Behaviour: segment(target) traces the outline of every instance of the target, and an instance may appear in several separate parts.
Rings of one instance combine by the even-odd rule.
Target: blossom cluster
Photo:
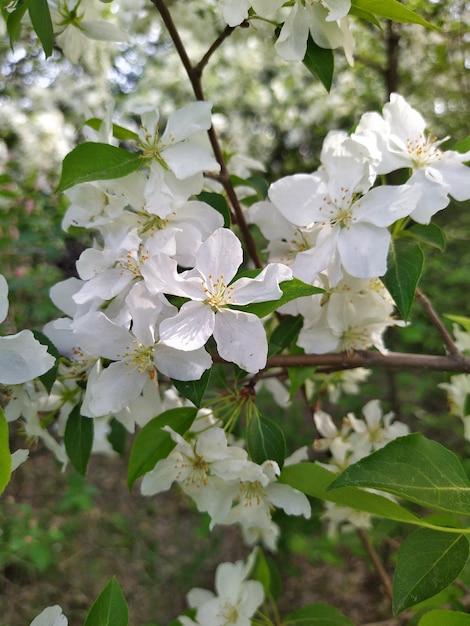
[[[379,400],[371,400],[362,409],[363,419],[358,418],[352,413],[348,413],[343,419],[339,429],[329,414],[321,410],[314,412],[314,422],[319,433],[322,437],[314,440],[314,448],[319,452],[329,454],[328,462],[318,461],[318,463],[333,472],[338,474],[349,466],[384,446],[395,438],[408,434],[409,430],[407,425],[399,421],[394,421],[394,414],[390,411],[383,416]],[[340,531],[346,531],[352,528],[366,528],[370,526],[370,515],[345,506],[340,506],[331,502],[326,502],[324,517],[328,524],[328,533],[333,535]]]

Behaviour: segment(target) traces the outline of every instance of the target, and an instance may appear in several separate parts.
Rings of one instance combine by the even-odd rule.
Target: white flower
[[[129,39],[127,34],[107,20],[86,19],[86,12],[83,8],[82,0],[59,0],[51,5],[51,13],[57,42],[64,54],[72,63],[77,64],[90,46],[89,39],[121,42]],[[89,5],[92,13],[93,6]]]
[[[220,167],[211,154],[204,148],[193,141],[194,136],[203,131],[209,130],[211,126],[211,102],[199,101],[187,105],[175,111],[169,116],[164,133],[159,137],[159,114],[157,110],[146,111],[141,114],[142,124],[139,134],[140,144],[145,158],[154,158],[165,169],[170,169],[178,179],[184,179],[197,174],[201,174],[203,170],[218,171]]]
[[[470,169],[463,164],[470,159],[470,152],[460,154],[454,151],[441,151],[439,145],[448,138],[439,141],[435,138],[425,134],[426,123],[422,116],[407,103],[403,97],[397,94],[392,94],[389,102],[383,108],[383,116],[373,112],[364,114],[352,138],[365,145],[372,144],[381,154],[381,161],[377,167],[377,173],[385,174],[397,169],[410,168],[413,172],[408,184],[416,186],[420,191],[420,199],[410,216],[417,222],[427,224],[435,213],[446,207],[449,202],[449,195],[460,201],[470,199]]]
[[[188,594],[188,602],[191,607],[196,609],[196,622],[182,615],[177,619],[185,626],[251,626],[251,619],[264,598],[263,586],[259,581],[247,580],[254,565],[256,553],[252,553],[245,564],[241,560],[234,563],[222,563],[217,568],[215,578],[216,595],[210,591],[198,588],[192,589]]]
[[[347,17],[351,4],[350,0],[309,0],[305,2],[301,0],[297,0],[291,10],[282,28],[275,47],[280,56],[289,61],[302,61],[307,49],[307,41],[309,34],[317,45],[323,48],[331,48],[343,47],[349,64],[353,66],[353,56],[354,40],[349,29],[349,22]]]
[[[46,608],[42,611],[33,621],[29,626],[67,626],[68,622],[67,618],[63,615],[61,607],[57,605]]]
[[[267,344],[266,335],[262,322],[253,314],[230,309],[229,305],[241,305],[279,299],[283,293],[278,284],[293,277],[288,267],[278,264],[269,264],[255,279],[241,278],[231,283],[242,261],[243,252],[240,242],[232,231],[222,228],[217,230],[204,241],[196,253],[196,269],[177,274],[177,262],[161,254],[141,268],[149,292],[161,292],[191,298],[181,308],[177,315],[163,321],[160,325],[160,338],[163,343],[178,350],[193,350],[203,347],[213,333],[220,357],[240,366],[244,370],[255,373],[265,366],[267,355]]]
[[[312,174],[298,174],[283,178],[272,184],[269,190],[269,198],[287,220],[298,226],[305,227],[317,224],[322,226],[314,246],[308,251],[299,253],[293,267],[293,273],[312,283],[318,273],[334,262],[335,275],[341,277],[337,266],[339,261],[350,275],[361,278],[370,278],[384,275],[387,268],[387,257],[391,236],[387,228],[399,218],[409,215],[416,205],[420,191],[413,185],[383,186],[371,189],[369,163],[348,155],[329,158],[328,168]],[[305,275],[309,272],[309,280]]]
[[[265,18],[272,16],[278,8],[282,6],[284,0],[221,0],[222,10],[224,19],[229,26],[234,27],[238,25],[248,17],[248,10],[250,6],[254,9],[255,13]]]
[[[7,385],[13,385],[20,384],[33,379],[45,373],[52,368],[56,359],[48,352],[46,347],[36,340],[31,330],[24,330],[16,334],[0,337],[0,384]],[[0,273],[0,323],[5,320],[8,310],[8,287],[6,279]]]

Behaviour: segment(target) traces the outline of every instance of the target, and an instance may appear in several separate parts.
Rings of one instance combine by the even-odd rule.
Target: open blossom
[[[253,568],[257,552],[253,552],[245,563],[238,561],[234,563],[222,563],[217,568],[215,578],[215,586],[216,594],[208,590],[197,588],[192,589],[188,594],[188,602],[191,608],[196,608],[195,621],[185,616],[181,616],[177,619],[185,626],[251,626],[251,619],[258,607],[262,604],[264,597],[263,585],[258,581],[247,580]]]
[[[411,215],[414,220],[424,224],[428,223],[433,215],[447,206],[449,202],[449,195],[460,201],[470,199],[470,169],[463,164],[470,159],[470,151],[462,154],[451,150],[443,151],[438,146],[448,138],[439,141],[425,133],[426,123],[421,114],[411,107],[400,94],[392,94],[389,102],[383,108],[382,116],[374,111],[363,115],[353,136],[354,140],[366,145],[370,145],[381,154],[381,158],[377,166],[377,174],[385,174],[397,169],[408,168],[412,170],[412,175],[407,184],[416,186],[420,192],[420,198]]]
[[[330,280],[341,278],[340,264],[352,276],[360,278],[371,278],[384,275],[387,268],[387,257],[391,236],[387,228],[397,220],[410,214],[415,207],[420,193],[416,187],[411,185],[371,187],[370,169],[368,161],[348,155],[330,156],[323,169],[311,174],[297,174],[280,179],[270,186],[269,198],[285,218],[295,225],[302,227],[317,225],[322,226],[312,249],[298,253],[293,268],[294,274],[309,282],[313,282],[319,271],[329,268]]]
[[[195,350],[205,345],[210,336],[214,336],[220,357],[235,363],[248,372],[256,373],[266,364],[267,346],[266,334],[262,323],[255,314],[230,309],[230,305],[241,305],[278,299],[283,295],[278,283],[292,279],[292,271],[282,264],[270,264],[255,278],[241,278],[231,283],[242,261],[243,254],[240,242],[233,232],[221,227],[205,240],[196,253],[196,268],[178,274],[176,261],[161,254],[141,269],[149,292],[161,292],[190,298],[175,316],[164,320],[160,325],[160,339],[164,344],[179,350]]]
[[[196,174],[201,174],[203,170],[217,171],[221,168],[212,155],[203,147],[194,141],[198,133],[209,130],[211,126],[211,103],[203,101],[197,101],[186,105],[170,114],[163,134],[159,134],[159,112],[154,109],[146,111],[141,114],[142,124],[139,133],[140,145],[144,158],[154,158],[165,169],[171,170],[178,179],[184,179]]]
[[[343,46],[349,65],[353,65],[353,56],[354,40],[349,28],[349,24],[347,15],[351,6],[350,0],[296,0],[281,30],[275,47],[280,56],[289,61],[301,61],[305,56],[307,48],[307,41],[309,34],[319,47],[332,49]]]
[[[95,19],[96,11],[90,1],[76,0],[57,0],[57,2],[51,2],[51,14],[57,42],[64,54],[72,63],[77,64],[88,49],[90,44],[89,39],[120,42],[130,39],[127,34],[107,20]]]
[[[48,353],[47,348],[38,341],[30,330],[24,330],[18,333],[0,338],[0,384],[7,385],[13,385],[20,384],[33,379],[45,373],[52,368],[56,359]],[[3,322],[7,315],[8,309],[8,287],[6,279],[0,273],[0,322]]]

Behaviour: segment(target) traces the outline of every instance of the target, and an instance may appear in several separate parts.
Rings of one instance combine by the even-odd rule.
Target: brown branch
[[[219,36],[209,48],[203,56],[200,61],[197,65],[195,69],[199,74],[200,77],[204,69],[214,52],[218,49],[225,39],[229,37],[236,28],[227,25],[223,32]]]
[[[364,529],[358,528],[357,533],[360,538],[365,549],[381,581],[387,596],[392,603],[393,596],[392,585],[389,577],[383,565],[377,552],[371,543]]]
[[[209,139],[216,159],[220,166],[220,173],[219,178],[224,188],[235,215],[236,223],[239,227],[247,248],[248,253],[256,267],[263,267],[257,248],[250,231],[241,206],[230,178],[217,134],[212,126],[208,131]],[[197,100],[205,100],[201,79],[201,75],[205,62],[201,67],[202,59],[199,65],[194,66],[190,60],[172,17],[166,5],[164,0],[151,0],[154,5],[159,12],[177,51],[189,79]],[[217,48],[223,40],[221,35],[213,45]]]
[[[455,356],[460,356],[461,354],[454,341],[451,335],[448,331],[435,311],[431,302],[424,294],[421,290],[417,289],[416,292],[416,296],[427,316],[440,335],[449,353]]]

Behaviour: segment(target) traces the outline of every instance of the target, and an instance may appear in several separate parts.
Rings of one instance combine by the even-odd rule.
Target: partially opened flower
[[[57,605],[46,608],[42,611],[33,621],[29,626],[67,626],[68,622],[67,618],[63,615],[61,607]]]

